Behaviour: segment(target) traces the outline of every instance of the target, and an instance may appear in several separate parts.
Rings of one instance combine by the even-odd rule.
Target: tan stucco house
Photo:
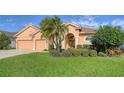
[[[48,41],[43,37],[41,32],[39,28],[38,27],[31,24],[27,26],[15,35],[16,39],[16,49],[31,50],[40,51],[44,51],[42,50],[48,49]],[[76,49],[77,45],[91,44],[90,39],[90,38],[96,31],[95,29],[89,28],[82,28],[74,24],[70,23],[66,24],[66,25],[68,29],[68,31],[69,32],[65,33],[65,38],[62,42],[62,48],[64,49],[72,47],[75,47]]]

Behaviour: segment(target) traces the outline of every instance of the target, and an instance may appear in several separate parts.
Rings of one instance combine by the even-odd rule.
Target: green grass
[[[124,76],[124,58],[122,57],[116,58],[92,57],[66,57],[68,58],[60,57],[52,57],[50,56],[46,53],[33,53],[31,54],[27,54],[13,57],[2,59],[0,59],[0,76]]]

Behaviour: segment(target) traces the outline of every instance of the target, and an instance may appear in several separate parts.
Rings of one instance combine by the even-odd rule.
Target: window
[[[92,37],[93,36],[87,36],[86,39],[87,41],[91,41]]]

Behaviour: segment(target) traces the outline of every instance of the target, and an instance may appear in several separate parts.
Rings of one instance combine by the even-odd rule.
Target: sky
[[[123,27],[121,28],[124,29],[124,15],[59,15],[59,16],[63,22],[64,23],[73,23],[78,25],[82,27],[97,28],[101,25],[103,26],[104,25],[108,25],[119,26]],[[13,32],[17,32],[19,31],[29,24],[33,24],[37,26],[39,26],[40,22],[47,16],[44,15],[0,15],[0,30],[4,31]],[[53,17],[52,15],[49,17]]]

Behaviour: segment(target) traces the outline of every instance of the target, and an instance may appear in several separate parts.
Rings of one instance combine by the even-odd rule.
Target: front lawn
[[[0,59],[0,76],[124,76],[124,59],[123,57],[117,58],[113,58],[89,57],[52,57],[47,53],[31,53],[33,54],[28,54],[12,57],[4,59]]]

